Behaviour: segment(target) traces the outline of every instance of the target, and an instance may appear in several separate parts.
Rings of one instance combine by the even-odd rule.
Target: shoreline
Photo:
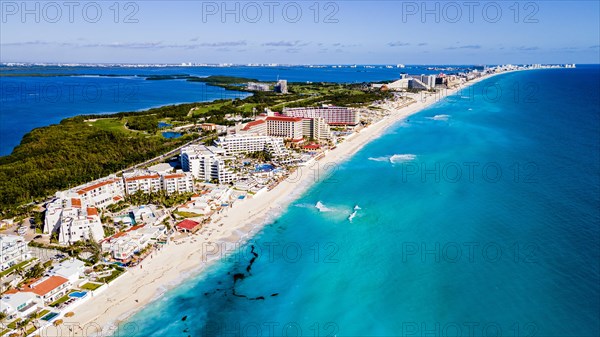
[[[129,270],[108,286],[107,290],[93,297],[86,303],[74,310],[75,314],[72,318],[64,318],[65,326],[78,326],[83,329],[74,328],[74,336],[88,335],[90,331],[98,332],[102,329],[102,336],[111,335],[120,324],[180,284],[205,272],[206,268],[238,248],[262,230],[271,220],[284,211],[295,200],[303,194],[319,180],[308,166],[301,167],[270,191],[259,193],[252,198],[237,202],[233,207],[223,212],[196,234],[176,241],[171,241],[150,257],[145,259],[139,266]],[[327,151],[325,156],[317,162],[320,167],[340,163],[347,160],[371,141],[380,137],[393,125],[475,84],[501,74],[511,73],[516,71],[500,72],[473,80],[457,88],[445,90],[442,95],[436,94],[429,95],[424,102],[419,100],[402,109],[395,109],[389,102],[383,106],[390,114],[356,133],[338,145],[336,149]]]

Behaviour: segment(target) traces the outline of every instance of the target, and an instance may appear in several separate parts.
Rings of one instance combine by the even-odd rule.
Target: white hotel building
[[[168,194],[177,192],[181,193],[186,192],[194,192],[194,185],[193,176],[180,170],[174,173],[172,172],[163,172],[159,173],[155,171],[145,170],[137,170],[128,173],[124,173],[124,180],[127,194],[133,194],[139,191],[146,193],[152,193],[164,190]]]
[[[282,138],[271,137],[267,136],[249,135],[230,135],[220,137],[215,141],[215,145],[223,149],[226,155],[233,155],[247,153],[266,151],[274,157],[281,156],[287,154],[287,149],[286,149]]]
[[[353,126],[360,123],[360,112],[356,109],[341,107],[326,106],[324,107],[312,107],[290,108],[283,108],[282,114],[289,117],[312,118],[323,118],[328,125],[349,125]]]
[[[0,271],[5,270],[23,261],[27,260],[31,258],[31,254],[25,241],[23,237],[14,235],[0,235]]]
[[[183,172],[179,170],[178,172],[169,174],[162,175],[162,186],[163,190],[165,190],[167,194],[175,193],[194,192],[194,180],[192,174]]]
[[[81,200],[76,198],[64,199],[59,199],[54,200],[46,205],[46,214],[44,222],[44,233],[58,232],[58,240],[60,244],[71,244],[77,241],[94,239],[96,241],[101,241],[104,237],[104,233],[101,221],[97,209],[93,207],[87,207],[83,205]]]
[[[192,175],[197,179],[204,181],[217,180],[221,183],[229,183],[235,180],[235,173],[226,167],[225,161],[230,159],[226,154],[225,150],[212,146],[196,145],[192,145],[181,149],[181,163],[184,170]]]
[[[134,172],[124,173],[124,177],[125,187],[126,193],[130,195],[140,191],[144,193],[148,193],[157,192],[161,190],[162,186],[161,176],[157,173],[153,172],[135,171]]]
[[[274,116],[266,118],[267,136],[282,137],[294,141],[303,140],[303,119],[296,117],[285,117]]]
[[[87,184],[81,186],[67,192],[75,192],[77,198],[81,199],[83,206],[104,207],[113,203],[117,200],[122,199],[125,194],[124,184],[123,179],[114,176],[110,176],[106,179],[100,180]]]
[[[124,173],[123,178],[114,176],[74,188],[70,190],[56,193],[56,199],[46,204],[46,209],[44,223],[44,233],[48,234],[54,232],[58,232],[58,240],[60,244],[71,244],[77,241],[93,239],[97,241],[104,239],[104,232],[97,208],[105,207],[123,199],[125,194],[131,194],[141,191],[145,193],[156,192],[164,190],[168,193],[181,192],[194,192],[194,180],[191,174],[180,171],[173,173],[158,173],[154,171],[147,171],[139,170],[134,172]]]

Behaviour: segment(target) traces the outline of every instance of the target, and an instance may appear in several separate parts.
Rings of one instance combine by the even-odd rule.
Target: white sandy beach
[[[112,334],[116,325],[159,296],[185,279],[202,271],[208,264],[218,260],[221,254],[215,250],[223,244],[235,245],[246,241],[269,221],[267,217],[274,217],[305,191],[315,180],[313,170],[304,167],[270,191],[261,193],[252,198],[236,202],[234,206],[221,214],[197,234],[176,242],[170,242],[142,262],[140,267],[133,268],[112,283],[106,291],[97,295],[76,309],[74,317],[64,319],[63,328],[76,326],[67,335],[83,336],[103,336]],[[356,152],[369,142],[378,137],[388,128],[395,123],[406,118],[439,101],[440,95],[428,97],[425,102],[419,101],[401,109],[393,109],[392,103],[384,107],[390,110],[390,115],[378,122],[362,130],[339,145],[318,162],[321,168],[330,163],[340,163]],[[51,326],[43,336],[56,336],[58,330]],[[489,79],[490,75],[467,83],[463,88],[484,79]],[[446,96],[453,94],[459,89],[447,90]],[[98,330],[101,326],[104,330],[101,334]],[[321,179],[327,175],[321,172]]]

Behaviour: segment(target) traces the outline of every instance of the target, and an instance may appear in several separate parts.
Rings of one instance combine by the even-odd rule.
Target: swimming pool
[[[255,168],[255,172],[269,172],[274,170],[276,168],[272,165],[268,164],[262,164],[260,165],[256,165]]]
[[[52,312],[48,314],[41,318],[41,319],[46,321],[50,321],[59,315],[58,313]]]
[[[76,298],[81,298],[86,296],[87,294],[88,293],[83,291],[81,292],[74,292],[69,294],[69,297]]]

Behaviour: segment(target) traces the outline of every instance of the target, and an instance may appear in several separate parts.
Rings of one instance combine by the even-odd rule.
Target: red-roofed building
[[[303,125],[302,118],[290,117],[271,116],[266,118],[267,130],[267,135],[269,136],[282,137],[288,139],[295,140],[299,140],[303,139]]]
[[[181,193],[194,191],[194,184],[193,175],[188,172],[184,173],[180,171],[176,172],[178,173],[165,175],[162,178],[163,185],[163,189],[169,194],[177,192]]]
[[[267,133],[267,123],[263,120],[256,120],[246,124],[241,130],[245,132],[251,133],[259,135],[266,135]]]
[[[66,294],[70,286],[69,280],[61,276],[50,276],[35,280],[22,286],[19,290],[14,289],[6,293],[29,292],[35,294],[37,299],[46,304],[53,302]]]
[[[97,209],[92,207],[88,207],[87,210],[87,215],[90,216],[98,216],[98,211]]]
[[[323,118],[328,125],[356,125],[360,123],[360,114],[358,109],[346,108],[347,107],[324,106],[322,107],[314,107],[292,108],[284,108],[283,111],[284,116],[307,118]]]
[[[161,182],[161,177],[157,173],[145,171],[135,171],[130,173],[124,174],[125,188],[126,192],[130,195],[140,191],[144,193],[156,192],[160,191],[162,185]]]
[[[313,144],[309,144],[302,146],[303,149],[310,150],[316,150],[320,149],[320,145],[318,144],[317,144],[311,143]]]
[[[201,224],[197,222],[192,220],[186,219],[179,223],[175,226],[178,231],[185,232],[192,232],[192,233],[200,229],[201,225]]]
[[[82,207],[81,200],[76,198],[71,198],[71,206],[75,208],[80,208]]]
[[[83,185],[74,189],[78,198],[81,202],[81,207],[93,206],[98,207],[104,207],[114,202],[114,197],[121,196],[121,197],[125,194],[123,183],[123,179],[112,176],[110,178],[99,181],[93,182],[89,184]]]

